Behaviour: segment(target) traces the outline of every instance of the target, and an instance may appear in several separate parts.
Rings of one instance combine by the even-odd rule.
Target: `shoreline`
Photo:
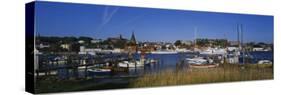
[[[219,82],[224,83],[228,82],[241,81],[262,80],[273,79],[273,64],[250,64],[244,65],[244,69],[241,69],[242,65],[232,64],[227,64],[225,65],[220,65],[220,67],[207,69],[192,69],[192,71],[188,70],[179,71],[169,70],[163,71],[159,73],[146,74],[142,76],[138,77],[124,77],[116,78],[118,77],[108,78],[104,78],[108,80],[103,80],[103,78],[99,79],[87,79],[57,80],[50,76],[44,76],[48,78],[41,81],[38,77],[36,85],[37,93],[54,92],[78,91],[91,90],[98,90],[117,89],[128,88],[151,87],[163,86],[182,85],[198,84],[207,83],[215,83]]]

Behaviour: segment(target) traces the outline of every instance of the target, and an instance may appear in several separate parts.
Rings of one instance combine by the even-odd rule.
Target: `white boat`
[[[213,64],[213,60],[211,59],[205,59],[202,57],[197,57],[193,58],[186,58],[186,60],[189,64],[189,68],[212,68],[217,67],[220,65],[218,64]]]
[[[175,51],[152,51],[151,54],[177,54],[179,52]]]
[[[185,49],[176,49],[175,51],[178,53],[189,53],[193,51],[186,49]]]
[[[196,57],[191,58],[187,58],[185,59],[189,65],[190,68],[213,68],[218,66],[218,64],[212,64],[213,62],[213,60],[208,58],[209,59],[205,59],[202,57],[194,56]],[[193,51],[195,52],[199,52],[201,54],[219,54],[227,52],[224,50],[216,49],[216,50],[212,48],[208,48],[207,50],[203,51],[195,47],[194,47]],[[195,37],[194,42],[196,47],[196,41],[197,29],[195,26]]]
[[[138,67],[142,67],[145,65],[139,61],[130,61],[132,62],[127,61],[123,61],[123,62],[118,63],[118,67],[126,67],[133,68]]]
[[[94,69],[89,69],[87,70],[89,74],[98,75],[109,75],[111,73],[111,69],[106,69],[96,68],[92,68]]]
[[[146,63],[157,63],[159,61],[155,59],[148,59],[147,58]]]
[[[94,69],[88,69],[88,71],[93,72],[111,72],[111,69],[100,69],[96,68]]]
[[[219,66],[219,64],[199,64],[201,65],[195,64],[190,64],[189,67],[192,68],[200,68],[198,69],[203,68],[214,68]]]
[[[262,60],[258,61],[258,64],[271,64],[273,63],[269,60]]]
[[[186,58],[187,63],[192,64],[207,64],[209,62],[205,59],[202,58],[204,57],[196,57],[194,58]]]

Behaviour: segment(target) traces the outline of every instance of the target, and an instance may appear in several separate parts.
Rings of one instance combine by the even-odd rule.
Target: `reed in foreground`
[[[137,79],[130,84],[131,87],[143,87],[160,86],[175,85],[192,84],[207,83],[222,82],[241,81],[252,80],[256,80],[273,79],[273,69],[271,64],[259,64],[261,65],[253,64],[244,65],[230,64],[224,64],[216,68],[200,69],[191,69],[183,71],[177,71],[169,70],[157,73],[149,74],[145,74],[144,76]]]

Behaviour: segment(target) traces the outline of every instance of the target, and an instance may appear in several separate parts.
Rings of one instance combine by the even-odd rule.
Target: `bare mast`
[[[240,44],[242,45],[240,45],[242,52],[242,63],[245,64],[245,56],[244,58],[245,54],[244,43],[244,39],[243,35],[244,37],[243,32],[243,26],[244,25],[240,24],[240,29],[239,29],[241,33],[240,32],[241,36],[241,43]]]
[[[197,44],[197,40],[196,42],[197,38],[197,27],[194,27],[194,50],[195,52],[197,45],[196,47]]]

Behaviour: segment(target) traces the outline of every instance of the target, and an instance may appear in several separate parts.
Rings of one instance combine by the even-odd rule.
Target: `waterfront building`
[[[51,46],[47,43],[41,43],[38,45],[35,46],[40,49],[45,48],[49,48]]]
[[[127,41],[127,39],[123,38],[121,34],[120,33],[119,37],[111,37],[107,39],[108,41],[113,43],[117,43],[121,41]]]
[[[85,54],[96,55],[96,52],[101,51],[101,49],[95,49],[85,48],[85,46],[80,46],[80,52],[79,50],[78,54]]]
[[[65,49],[69,50],[70,48],[70,44],[61,44],[61,46],[64,50]]]
[[[90,43],[98,43],[103,41],[100,39],[94,39],[90,41],[92,42]]]
[[[82,44],[86,42],[84,40],[80,40],[79,39],[78,43]]]

